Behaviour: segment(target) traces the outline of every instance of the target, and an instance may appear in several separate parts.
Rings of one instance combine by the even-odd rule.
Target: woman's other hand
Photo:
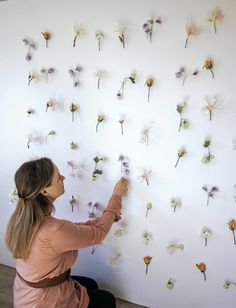
[[[127,178],[126,180],[123,176],[116,184],[113,191],[113,194],[116,194],[122,197],[123,196],[127,193],[128,189],[128,185]]]

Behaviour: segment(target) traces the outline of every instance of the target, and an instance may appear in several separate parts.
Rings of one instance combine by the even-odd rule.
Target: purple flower
[[[81,66],[77,66],[76,69],[77,72],[81,72],[82,71],[82,67]]]
[[[27,39],[23,39],[23,43],[24,41],[25,45],[28,45],[29,44],[29,40]]]
[[[94,212],[88,212],[89,216],[90,220],[91,219],[95,218],[95,216]]]
[[[49,68],[48,70],[48,74],[50,74],[54,73],[55,69],[54,71],[54,68]]]
[[[214,186],[213,186],[211,190],[213,192],[218,192],[219,190],[219,188]]]
[[[88,202],[87,206],[91,207],[92,206],[92,202],[90,202],[92,201]]]
[[[44,68],[43,68],[39,71],[43,74],[47,73],[46,72],[46,69]]]
[[[78,82],[80,81],[75,81],[73,84],[74,87],[78,87],[80,83]]]
[[[30,61],[32,58],[31,54],[29,52],[25,55],[27,56],[25,57],[27,61]]]

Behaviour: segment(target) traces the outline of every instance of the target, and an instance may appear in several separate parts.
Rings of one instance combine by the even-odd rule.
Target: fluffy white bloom
[[[183,251],[184,249],[184,245],[182,244],[170,244],[167,248],[167,252],[172,255],[172,254],[178,250],[179,250]]]

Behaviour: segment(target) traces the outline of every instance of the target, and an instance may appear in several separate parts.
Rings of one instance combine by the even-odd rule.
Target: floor
[[[0,307],[5,308],[11,308],[13,307],[12,302],[12,288],[13,282],[15,275],[15,269],[11,267],[5,266],[0,264]],[[129,302],[118,299],[117,300],[117,308],[145,308],[145,307],[133,304]]]

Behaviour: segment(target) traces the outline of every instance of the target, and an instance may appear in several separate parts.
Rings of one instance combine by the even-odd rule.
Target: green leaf
[[[93,173],[93,175],[100,174],[104,173],[101,171],[103,170],[96,169]]]
[[[97,163],[101,160],[96,156],[93,160]]]

